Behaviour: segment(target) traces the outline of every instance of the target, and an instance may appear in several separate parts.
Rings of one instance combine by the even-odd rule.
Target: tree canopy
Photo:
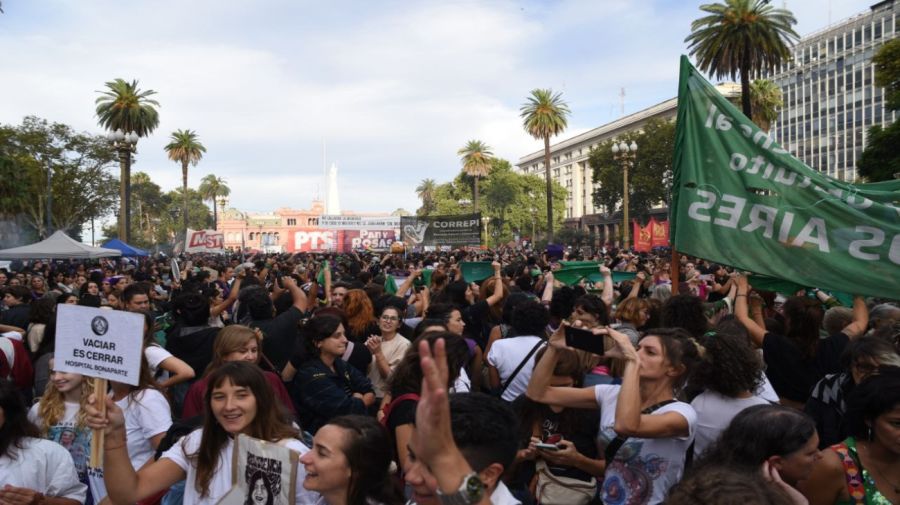
[[[632,132],[618,137],[615,141],[629,143],[636,142],[639,148],[633,166],[629,171],[629,210],[633,216],[646,215],[650,209],[660,202],[668,202],[672,170],[672,161],[674,154],[675,122],[653,119],[646,123],[641,132]],[[609,140],[600,144],[590,152],[588,164],[593,171],[593,182],[600,185],[593,195],[595,206],[602,208],[607,213],[613,213],[621,210],[623,191],[623,171],[620,163],[614,160],[611,148],[613,141]]]
[[[885,88],[885,107],[891,110],[900,110],[900,39],[894,39],[881,46],[873,58],[873,63],[875,67],[875,85]]]
[[[889,180],[900,174],[900,148],[900,122],[896,121],[886,128],[876,125],[869,129],[866,147],[857,161],[856,166],[857,174],[870,182],[875,182]],[[875,66],[875,84],[885,88],[885,107],[890,110],[900,110],[900,39],[895,39],[884,44],[878,51],[872,60]]]
[[[30,116],[23,119],[22,125],[0,125],[0,178],[3,182],[0,192],[0,212],[9,216],[19,214],[24,215],[28,223],[42,236],[46,235],[47,197],[47,178],[48,168],[51,175],[52,205],[52,227],[72,233],[80,230],[81,226],[92,219],[99,219],[111,213],[117,200],[118,181],[108,171],[115,166],[116,154],[104,137],[77,132],[67,125]]]

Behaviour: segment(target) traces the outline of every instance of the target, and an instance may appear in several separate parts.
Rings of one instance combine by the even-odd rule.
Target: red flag
[[[664,221],[658,222],[652,218],[649,224],[651,235],[651,247],[662,247],[669,246],[669,221]]]
[[[651,245],[650,226],[642,227],[639,225],[637,221],[633,221],[633,231],[634,243],[633,247],[635,251],[642,252],[649,252],[651,249]]]

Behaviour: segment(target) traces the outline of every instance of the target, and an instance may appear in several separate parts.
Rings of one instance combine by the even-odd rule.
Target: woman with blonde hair
[[[69,451],[75,466],[79,481],[88,486],[89,494],[98,500],[105,495],[101,479],[99,482],[89,479],[88,470],[92,433],[86,422],[86,413],[84,409],[90,396],[94,391],[93,382],[83,375],[55,370],[53,358],[50,362],[50,379],[41,398],[29,411],[28,418],[40,431],[42,437],[60,444]],[[87,503],[94,503],[89,496]]]
[[[219,331],[213,344],[213,358],[204,373],[203,377],[192,384],[185,398],[183,413],[183,418],[187,419],[202,414],[203,410],[203,399],[208,387],[209,376],[227,362],[243,361],[258,365],[262,354],[260,349],[263,336],[260,330],[241,325],[229,325]],[[289,395],[280,377],[275,373],[268,371],[263,371],[265,378],[270,385],[276,398],[289,413],[296,414]]]

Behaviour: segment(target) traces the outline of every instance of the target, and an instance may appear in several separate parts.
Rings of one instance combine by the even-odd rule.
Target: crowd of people
[[[262,254],[76,261],[16,262],[0,274],[0,504],[216,504],[232,490],[236,435],[241,434],[288,448],[297,455],[296,482],[289,486],[295,504],[625,504],[900,504],[900,308],[895,301],[806,289],[787,294],[753,288],[754,277],[701,259],[681,256],[675,270],[669,252],[637,254],[622,250],[547,252],[507,248],[471,251]],[[144,316],[143,355],[138,385],[111,382],[104,392],[87,377],[54,368],[58,304],[137,312]],[[246,504],[276,504],[264,472],[250,475]],[[596,262],[596,276],[562,276],[566,259]],[[466,262],[490,263],[490,273],[466,279]],[[93,437],[103,437],[102,465],[89,459]]]

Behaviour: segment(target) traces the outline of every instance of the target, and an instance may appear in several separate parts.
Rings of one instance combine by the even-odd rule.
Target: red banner
[[[661,221],[659,222],[652,218],[648,226],[651,232],[651,247],[665,247],[669,246],[669,221]]]
[[[347,252],[364,249],[377,250],[389,250],[394,241],[399,241],[399,236],[397,230],[391,229],[342,230],[324,229],[316,227],[290,229],[290,237],[285,248],[288,252],[315,252],[322,251]]]
[[[649,252],[651,249],[651,227],[649,224],[645,227],[641,227],[637,221],[633,221],[633,250],[640,252]]]

